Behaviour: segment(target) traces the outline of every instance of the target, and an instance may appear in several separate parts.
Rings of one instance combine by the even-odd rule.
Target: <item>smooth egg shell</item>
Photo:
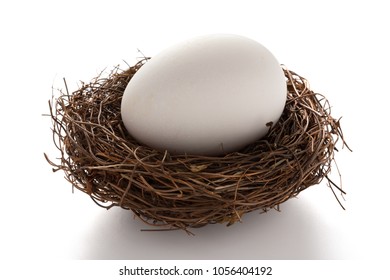
[[[280,65],[272,53],[259,43],[246,37],[234,35],[218,34],[198,37],[175,45],[159,53],[146,62],[132,78],[125,90],[121,105],[121,113],[124,124],[129,133],[139,142],[159,150],[166,150],[175,154],[220,155],[238,150],[264,136],[268,131],[267,123],[271,122],[276,123],[282,114],[285,105],[287,92],[286,80]]]

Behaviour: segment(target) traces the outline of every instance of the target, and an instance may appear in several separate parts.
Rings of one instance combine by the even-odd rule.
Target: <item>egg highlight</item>
[[[194,154],[212,156],[217,156],[236,151],[265,136],[269,129],[268,123],[276,123],[284,110],[287,94],[286,78],[279,63],[272,53],[258,42],[242,36],[226,34],[215,34],[194,38],[180,43],[166,49],[151,58],[137,71],[128,84],[123,94],[121,106],[121,116],[128,133],[140,143],[162,151],[167,150],[173,154]]]

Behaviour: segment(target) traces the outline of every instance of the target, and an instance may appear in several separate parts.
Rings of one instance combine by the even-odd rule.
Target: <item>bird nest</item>
[[[121,101],[124,90],[133,76],[148,60],[144,59],[125,71],[116,66],[108,75],[101,74],[88,83],[82,83],[76,92],[69,93],[65,81],[66,91],[60,91],[60,95],[49,103],[54,143],[60,152],[58,162],[51,161],[45,153],[46,160],[52,165],[54,171],[63,170],[66,178],[73,187],[87,194],[99,205],[108,209],[115,206],[130,210],[143,221],[151,225],[164,226],[159,229],[186,229],[216,223],[225,223],[229,225],[241,220],[243,214],[256,210],[263,212],[273,208],[279,210],[279,205],[311,186],[318,184],[325,178],[339,203],[335,190],[345,193],[341,188],[328,177],[333,162],[338,140],[345,144],[339,121],[330,116],[330,105],[324,96],[310,90],[307,80],[295,73],[283,67],[288,91],[286,106],[278,123],[269,124],[269,131],[266,136],[238,151],[219,156],[204,156],[188,154],[173,155],[166,151],[159,151],[139,143],[128,134],[121,119]]]

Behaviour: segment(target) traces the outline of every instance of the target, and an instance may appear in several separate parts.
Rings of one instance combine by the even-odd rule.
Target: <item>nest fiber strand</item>
[[[45,156],[55,171],[63,170],[66,178],[74,187],[87,194],[99,205],[108,209],[117,206],[133,211],[139,218],[149,224],[184,229],[203,226],[212,223],[225,223],[229,225],[241,220],[244,214],[255,210],[266,211],[272,208],[278,209],[279,205],[289,199],[298,195],[301,191],[326,179],[333,192],[333,186],[343,192],[328,176],[334,157],[335,145],[340,138],[344,141],[339,122],[331,117],[329,104],[325,97],[310,90],[307,81],[302,77],[291,71],[284,69],[288,90],[288,96],[285,109],[278,123],[271,125],[267,136],[236,152],[217,157],[212,157],[193,155],[171,155],[167,152],[158,151],[137,142],[128,134],[121,120],[120,107],[122,95],[129,81],[136,72],[148,59],[144,59],[125,71],[116,68],[105,78],[102,74],[72,93],[62,92],[55,101],[49,102],[54,142],[60,153],[60,163],[55,163]]]

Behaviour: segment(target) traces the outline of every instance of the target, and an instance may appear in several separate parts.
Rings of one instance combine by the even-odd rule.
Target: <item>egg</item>
[[[128,84],[123,95],[121,105],[121,116],[128,133],[140,143],[162,151],[166,150],[173,154],[191,154],[211,156],[219,156],[236,151],[265,136],[269,130],[269,122],[276,123],[284,110],[287,93],[286,79],[279,63],[272,53],[260,43],[246,37],[230,34],[213,34],[193,38],[167,48],[151,58],[137,71]]]

